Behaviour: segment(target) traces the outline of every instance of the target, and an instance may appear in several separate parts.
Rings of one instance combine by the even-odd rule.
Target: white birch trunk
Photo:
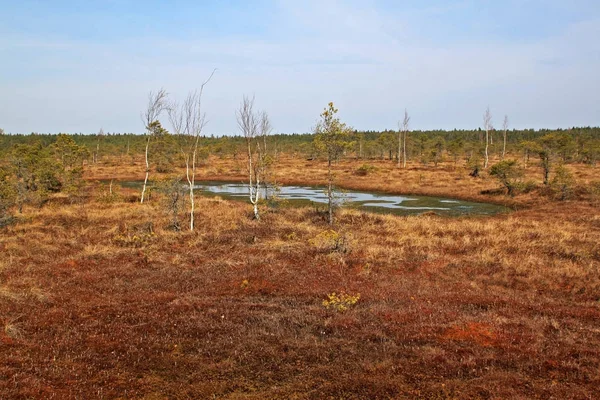
[[[194,184],[193,173],[191,176],[190,173],[189,157],[190,156],[186,157],[186,177],[188,184],[190,203],[191,208],[190,209],[190,231],[194,231],[194,208],[195,210],[194,195],[193,188]]]
[[[145,150],[145,162],[146,166],[144,183],[143,186],[141,194],[141,201],[139,202],[143,203],[144,201],[147,184],[150,168],[149,170],[148,150],[149,150],[150,136],[148,136],[148,138]]]
[[[334,208],[332,184],[333,180],[331,169],[332,167],[331,156],[329,156],[328,159],[328,193],[327,191],[328,199],[328,213],[329,225],[333,225],[333,208]]]
[[[400,161],[402,146],[402,142],[403,132],[400,130],[398,133],[398,152],[397,165],[398,169],[400,167],[401,159]]]
[[[407,163],[406,156],[406,141],[407,131],[405,130],[403,134],[403,168],[406,168]]]

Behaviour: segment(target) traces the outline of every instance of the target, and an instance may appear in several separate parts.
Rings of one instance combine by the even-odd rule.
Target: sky
[[[498,128],[507,114],[512,128],[562,128],[600,125],[600,0],[258,0],[254,1],[146,0],[38,0],[0,0],[0,127],[8,133],[56,133],[143,132],[141,117],[149,92],[164,88],[172,99],[181,100],[217,69],[204,91],[203,106],[208,121],[204,134],[238,134],[235,113],[244,95],[255,96],[255,106],[268,112],[276,133],[311,132],[327,102],[334,101],[342,121],[359,130],[396,129],[406,108],[411,118],[411,129],[470,129],[482,126],[485,109],[489,107]],[[160,120],[169,128],[166,114]]]

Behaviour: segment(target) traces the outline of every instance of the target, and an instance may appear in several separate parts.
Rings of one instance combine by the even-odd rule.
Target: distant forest
[[[581,127],[572,129],[506,130],[506,155],[515,158],[529,159],[530,154],[534,157],[541,142],[550,147],[562,162],[578,162],[594,164],[600,159],[600,127]],[[485,130],[452,130],[410,131],[407,136],[407,159],[424,163],[437,163],[443,161],[468,161],[481,156],[485,145]],[[96,160],[106,156],[124,158],[136,158],[144,153],[146,139],[144,135],[128,133],[106,133],[102,132],[95,134],[69,134],[76,144],[85,147],[88,151],[85,159]],[[398,131],[354,131],[352,148],[344,156],[364,159],[383,159],[398,160]],[[270,136],[271,147],[277,152],[299,157],[314,158],[320,156],[314,145],[314,135],[309,133],[302,134],[274,134]],[[210,155],[236,158],[243,155],[245,143],[244,136],[202,136],[200,146],[204,156]],[[4,158],[18,144],[39,144],[45,147],[55,142],[58,135],[32,133],[27,135],[19,134],[8,134],[0,135],[0,157]],[[154,158],[177,159],[177,137],[163,130],[163,134],[156,137],[152,142]],[[504,130],[491,130],[489,149],[490,157],[494,157],[502,153]]]

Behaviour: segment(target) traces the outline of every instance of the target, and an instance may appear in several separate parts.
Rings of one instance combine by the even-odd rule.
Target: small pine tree
[[[314,131],[315,135],[314,140],[315,147],[320,151],[325,153],[327,157],[328,167],[328,185],[327,189],[328,205],[328,216],[329,224],[332,225],[333,221],[335,204],[334,187],[334,177],[332,171],[332,163],[340,158],[347,149],[351,148],[353,144],[350,140],[354,131],[336,117],[338,110],[331,101],[321,114],[321,119],[318,123]]]
[[[503,160],[493,165],[490,170],[490,175],[495,176],[498,180],[507,190],[507,193],[510,197],[514,195],[515,189],[517,182],[522,176],[522,172],[518,165],[517,160]]]

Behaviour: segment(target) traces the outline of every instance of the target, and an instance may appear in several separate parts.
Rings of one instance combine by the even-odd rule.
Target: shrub
[[[170,222],[168,228],[172,229],[176,231],[180,231],[181,227],[179,219],[180,210],[184,208],[184,198],[186,190],[179,177],[177,176],[169,176],[155,182],[155,189],[161,196],[161,205],[165,212],[169,216]]]
[[[61,187],[59,177],[62,167],[52,157],[48,147],[44,147],[40,142],[32,145],[19,144],[14,146],[10,154],[11,175],[14,177],[13,180],[15,195],[15,202],[18,207],[19,212],[22,212],[24,204],[29,204],[42,205],[47,199],[50,192],[60,191]]]
[[[122,247],[145,248],[149,243],[155,239],[156,235],[155,235],[152,222],[146,222],[130,228],[126,228],[124,224],[119,227],[120,232],[113,237],[113,242],[117,245]]]
[[[104,203],[108,204],[123,201],[123,197],[120,190],[120,185],[114,185],[112,180],[109,185],[103,185],[102,191],[98,197],[98,201]]]
[[[362,176],[366,176],[371,173],[375,171],[376,171],[376,167],[370,164],[363,164],[358,168],[356,169],[355,174],[355,175]]]
[[[287,234],[284,236],[285,240],[289,241],[293,241],[297,240],[298,236],[297,236],[296,232],[292,232],[288,234]]]
[[[8,216],[9,211],[14,205],[16,201],[16,193],[15,186],[11,172],[8,168],[0,167],[0,219]]]
[[[321,251],[333,252],[348,253],[351,251],[351,247],[352,235],[345,233],[339,233],[334,230],[325,230],[312,239],[309,239],[309,244]]]
[[[345,311],[350,307],[356,304],[360,298],[360,293],[353,295],[348,294],[344,292],[338,294],[334,292],[327,295],[327,299],[322,302],[323,306],[328,309],[332,309],[335,311],[341,312]]]
[[[520,193],[529,193],[537,189],[538,187],[537,183],[535,181],[531,180],[527,180],[527,181],[516,182],[515,185],[515,192]]]
[[[145,233],[123,234],[115,235],[113,238],[113,242],[117,245],[122,247],[126,247],[141,248],[146,246],[155,236],[153,232],[151,233]]]
[[[569,172],[567,168],[561,165],[556,168],[555,174],[550,184],[553,194],[555,199],[562,201],[569,199],[573,196],[573,191],[575,183],[575,180],[572,174]]]

